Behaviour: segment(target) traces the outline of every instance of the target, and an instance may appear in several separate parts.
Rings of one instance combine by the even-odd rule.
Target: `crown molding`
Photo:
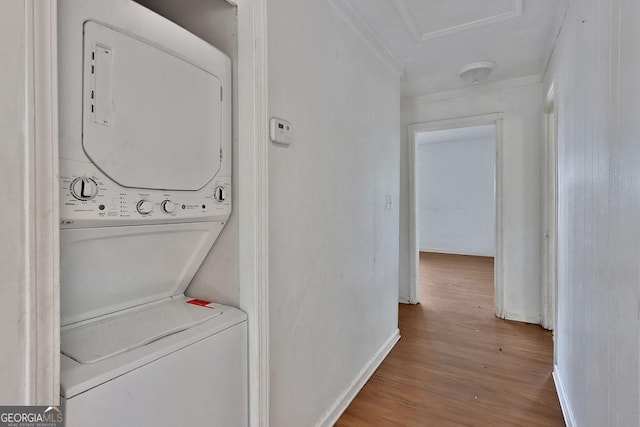
[[[541,75],[537,74],[526,76],[503,80],[491,83],[467,87],[423,95],[403,97],[401,101],[403,107],[412,106],[429,103],[447,100],[466,96],[482,94],[513,88],[542,83]]]
[[[402,64],[380,40],[372,29],[346,0],[329,0],[329,2],[339,14],[360,37],[369,48],[390,68],[393,73],[399,77],[404,76],[404,69]]]
[[[423,31],[416,20],[414,14],[408,5],[406,0],[390,0],[397,10],[408,31],[416,41],[421,42],[456,33],[470,29],[491,24],[505,20],[512,19],[522,15],[523,11],[523,0],[511,0],[511,6],[508,11],[491,16],[479,19],[462,24],[456,25],[439,30],[428,32]]]

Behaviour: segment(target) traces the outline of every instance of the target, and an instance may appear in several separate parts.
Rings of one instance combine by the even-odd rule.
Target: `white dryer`
[[[231,61],[223,53],[166,19],[129,0],[59,0],[58,5],[61,238],[61,390],[67,426],[243,426],[247,424],[247,358],[246,315],[235,308],[194,300],[183,294],[226,222],[231,212]]]

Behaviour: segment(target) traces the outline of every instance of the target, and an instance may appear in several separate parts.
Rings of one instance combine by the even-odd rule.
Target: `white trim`
[[[542,127],[544,131],[542,153],[543,165],[542,190],[543,188],[542,247],[541,258],[542,262],[541,297],[541,324],[545,329],[554,330],[557,316],[557,248],[558,244],[557,225],[558,220],[557,207],[557,179],[558,175],[557,156],[557,113],[555,97],[556,91],[556,83],[552,81],[545,98]]]
[[[502,263],[503,243],[502,214],[502,146],[503,142],[502,121],[502,113],[492,113],[490,114],[411,124],[408,128],[409,140],[409,214],[410,218],[409,225],[409,255],[411,260],[409,273],[409,301],[414,304],[419,303],[418,277],[419,261],[418,239],[419,219],[417,208],[418,188],[418,183],[416,165],[416,134],[423,132],[495,124],[496,130],[496,160],[495,165],[496,205],[495,216],[496,242],[495,246],[496,250],[494,265],[495,279],[495,298],[496,316],[504,318],[504,292],[503,285],[504,271]]]
[[[57,20],[56,3],[27,0],[25,4],[26,72],[25,99],[26,103],[25,159],[25,206],[25,246],[27,251],[25,259],[25,295],[27,331],[27,400],[30,404],[41,405],[59,404],[59,366],[60,362],[59,341],[59,214],[58,191],[57,64]]]
[[[560,404],[562,411],[565,423],[567,427],[573,427],[577,425],[570,406],[566,392],[561,380],[561,377],[558,371],[558,366],[554,364],[554,369],[552,374],[555,386]]]
[[[521,313],[511,312],[506,310],[502,310],[502,316],[496,316],[506,320],[508,320],[526,323],[534,324],[539,325],[540,323],[540,315],[534,315]]]
[[[404,304],[412,304],[409,298],[404,296],[399,296],[399,303]]]
[[[542,83],[541,76],[539,74],[503,80],[495,82],[439,92],[417,96],[406,97],[402,98],[402,106],[414,106],[422,104],[435,102],[474,95],[489,93],[499,90],[509,89],[519,87]]]
[[[397,328],[383,345],[368,362],[345,390],[340,395],[338,398],[316,425],[318,427],[333,426],[348,407],[376,370],[382,363],[393,348],[400,338],[400,334]]]
[[[496,161],[495,166],[495,201],[496,205],[495,212],[495,223],[496,237],[494,267],[495,295],[495,304],[496,316],[500,318],[504,318],[504,284],[505,270],[503,261],[504,247],[504,230],[503,211],[504,207],[503,198],[504,191],[503,186],[503,174],[502,170],[503,160],[503,144],[504,140],[503,119],[502,113],[498,113],[495,117],[496,134],[495,157]]]
[[[372,29],[346,0],[328,0],[339,14],[360,37],[364,42],[398,77],[402,77],[404,73],[403,65],[400,62],[376,35]]]
[[[237,181],[238,186],[240,307],[248,313],[249,361],[249,425],[253,427],[267,427],[269,423],[269,304],[268,283],[269,279],[268,258],[268,116],[267,51],[267,11],[266,0],[238,0],[238,79],[239,131],[238,140],[239,170]]]
[[[409,163],[409,263],[410,267],[409,272],[409,304],[419,304],[418,279],[420,258],[418,248],[419,244],[417,236],[419,227],[418,202],[417,204],[418,191],[416,162],[417,154],[416,134],[418,125],[410,125],[408,130],[409,134],[409,145],[408,149]]]
[[[473,141],[484,140],[489,139],[493,139],[494,135],[489,135],[485,136],[474,136],[470,138],[458,137],[450,139],[446,139],[440,140],[441,139],[432,140],[422,140],[417,142],[417,145],[421,147],[429,145],[436,145],[454,143],[459,143]]]
[[[421,42],[461,32],[470,29],[480,27],[515,18],[522,15],[523,11],[523,0],[512,0],[508,11],[476,20],[430,32],[424,32],[420,27],[413,13],[405,0],[391,0],[398,12],[409,33],[416,41]]]
[[[556,93],[556,84],[555,82],[556,78],[552,79],[552,80],[546,95],[545,99],[545,103],[546,107],[549,107],[550,105],[555,103]]]
[[[503,113],[499,112],[485,114],[440,120],[435,121],[415,123],[409,125],[409,131],[412,131],[416,133],[461,128],[488,125],[493,124],[497,121],[502,119]]]

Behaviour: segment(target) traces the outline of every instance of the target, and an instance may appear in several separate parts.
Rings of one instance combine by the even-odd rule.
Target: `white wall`
[[[504,203],[502,207],[503,256],[504,316],[509,319],[538,323],[540,319],[540,252],[541,218],[540,199],[541,165],[540,161],[541,147],[541,83],[491,90],[481,87],[475,87],[465,91],[452,92],[450,96],[435,96],[408,98],[403,100],[402,116],[400,232],[400,278],[399,295],[401,302],[409,299],[409,217],[408,136],[407,125],[415,123],[442,120],[499,112],[503,113],[503,139],[502,160],[498,166],[502,171],[502,185]]]
[[[24,240],[26,214],[24,197],[26,184],[24,180],[25,150],[25,3],[21,1],[0,1],[0,151],[0,199],[5,207],[1,215],[0,230],[0,405],[12,405],[27,404],[30,392],[27,387],[28,344],[27,339],[28,317],[26,307],[28,298],[25,287],[25,256],[29,253]]]
[[[418,134],[416,141],[418,145],[416,159],[418,181],[419,247],[421,251],[494,257],[495,253],[495,172],[495,125],[427,132]]]
[[[187,295],[237,306],[239,301],[238,225],[238,190],[237,175],[239,158],[238,153],[238,129],[237,78],[237,61],[238,57],[236,9],[224,0],[183,0],[179,2],[168,0],[136,0],[137,2],[171,20],[219,49],[232,59],[234,94],[233,112],[232,187],[232,214],[217,240],[187,290]]]
[[[557,378],[565,392],[565,409],[572,415],[575,426],[639,426],[639,352],[640,214],[640,62],[640,27],[637,22],[640,11],[640,1],[584,0],[571,2],[546,78],[545,87],[555,80],[557,92],[559,160],[558,289],[558,316],[555,334]]]
[[[270,242],[270,417],[272,426],[312,426],[321,421],[326,413],[375,354],[397,329],[399,128],[400,117],[399,80],[364,43],[327,0],[270,0],[268,4],[269,98],[270,115],[291,120],[296,139],[288,149],[270,144],[269,238]],[[385,195],[393,196],[394,209],[385,210]]]

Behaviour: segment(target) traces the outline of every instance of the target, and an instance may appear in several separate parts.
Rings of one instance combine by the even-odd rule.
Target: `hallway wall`
[[[329,421],[332,409],[397,330],[399,146],[400,96],[399,80],[328,1],[306,0],[269,0],[268,5],[269,115],[291,121],[295,140],[289,148],[269,143],[270,337],[270,418],[272,426],[310,426]],[[386,210],[386,195],[391,196],[393,205]]]
[[[558,315],[556,333],[556,374],[562,393],[566,414],[575,426],[636,426],[640,424],[639,407],[639,372],[640,196],[640,57],[640,27],[637,22],[640,11],[640,2],[621,0],[584,0],[571,2],[545,81],[545,88],[555,82],[557,95],[559,160],[558,289]]]
[[[408,124],[442,120],[503,112],[503,147],[502,160],[498,165],[502,170],[503,203],[502,209],[503,253],[504,316],[508,319],[537,323],[541,321],[540,298],[540,279],[541,211],[540,207],[541,159],[541,83],[520,84],[516,80],[499,89],[472,87],[465,91],[453,91],[452,96],[436,95],[403,99],[402,111],[400,225],[400,275],[399,297],[401,301],[409,301],[409,203]]]

